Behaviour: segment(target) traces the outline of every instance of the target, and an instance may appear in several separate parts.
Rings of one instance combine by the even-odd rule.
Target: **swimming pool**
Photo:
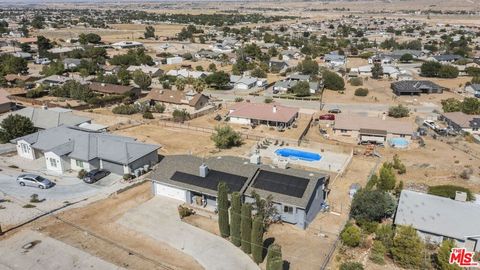
[[[399,137],[397,138],[393,138],[389,140],[390,145],[395,148],[407,148],[409,144],[408,140],[404,138]]]
[[[293,159],[297,159],[307,161],[318,161],[322,158],[321,155],[317,154],[317,153],[299,150],[288,148],[280,148],[275,151],[275,155],[276,154],[280,156],[289,158]]]

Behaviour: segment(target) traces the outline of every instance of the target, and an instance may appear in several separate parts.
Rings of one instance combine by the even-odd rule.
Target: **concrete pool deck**
[[[321,153],[321,149],[316,149],[306,148],[287,146],[279,146],[271,145],[264,149],[259,149],[259,155],[262,157],[266,157],[270,159],[275,163],[281,160],[287,160],[290,164],[313,168],[319,170],[332,172],[337,173],[342,173],[350,161],[351,155],[345,153],[341,153],[329,151],[326,150]],[[318,161],[309,161],[293,158],[289,158],[280,156],[275,153],[275,151],[282,148],[286,148],[315,153],[320,155],[321,159]]]

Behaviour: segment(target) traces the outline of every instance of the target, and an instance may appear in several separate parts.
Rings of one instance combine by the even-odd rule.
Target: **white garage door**
[[[186,196],[186,191],[184,190],[156,183],[155,184],[156,195],[159,195],[167,197],[174,199],[180,200],[184,202],[185,202]]]

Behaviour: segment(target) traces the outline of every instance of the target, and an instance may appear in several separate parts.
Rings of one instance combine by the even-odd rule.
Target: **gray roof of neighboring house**
[[[405,49],[407,50],[396,50],[392,51],[389,55],[394,58],[399,58],[405,54],[410,54],[415,57],[419,57],[424,53],[420,50],[411,50]]]
[[[459,55],[450,54],[446,54],[444,55],[437,55],[433,56],[434,59],[440,62],[447,61],[447,62],[461,60],[459,59],[463,59],[463,57]]]
[[[87,161],[97,158],[121,164],[128,164],[158,149],[158,145],[147,144],[138,142],[133,138],[102,133],[76,127],[66,126],[57,127],[41,131],[15,139],[13,142],[24,140],[33,146],[33,148],[46,152],[53,152],[60,156],[67,155],[71,158],[80,160]]]
[[[467,237],[476,236],[480,236],[480,205],[474,203],[457,201],[451,199],[428,194],[406,190],[401,191],[399,203],[396,214],[394,223],[397,225],[411,225],[416,229],[422,231],[457,239],[463,239]]]
[[[470,87],[475,91],[480,91],[480,84],[471,84]]]
[[[63,63],[69,65],[73,64],[78,66],[79,65],[81,64],[81,59],[69,58],[65,58],[63,61]]]
[[[324,60],[327,61],[343,61],[345,60],[345,56],[344,55],[334,54],[325,54],[324,56]]]
[[[292,74],[288,76],[287,79],[288,81],[288,79],[293,80],[305,81],[309,81],[311,77],[309,76],[311,75],[296,74]]]
[[[479,121],[474,119],[480,119],[480,115],[469,115],[462,112],[448,112],[442,114],[443,117],[454,123],[462,128],[468,128],[472,127],[473,123],[471,122]]]
[[[12,114],[20,115],[24,116],[28,118],[33,122],[34,126],[38,128],[45,129],[56,127],[62,125],[68,125],[75,126],[86,122],[90,122],[92,120],[89,118],[75,115],[70,111],[63,112],[52,109],[48,109],[29,107],[27,107],[22,109],[0,116],[0,121]]]
[[[248,159],[230,156],[216,157],[211,157],[204,160],[199,157],[188,155],[173,155],[164,157],[160,163],[154,169],[150,177],[151,180],[167,184],[173,186],[202,193],[213,196],[217,196],[217,191],[173,180],[172,177],[177,171],[195,175],[199,175],[199,168],[201,164],[206,164],[210,170],[214,170],[249,178],[239,192],[249,195],[254,190],[263,198],[272,195],[274,202],[280,203],[284,203],[300,207],[306,209],[319,181],[325,181],[324,178],[328,178],[326,174],[316,173],[294,169],[286,169],[271,168],[271,166],[250,164]],[[259,189],[251,186],[254,182],[258,173],[260,170],[269,171],[286,175],[307,178],[309,181],[302,198],[295,197],[282,194]]]
[[[393,82],[391,85],[392,89],[399,92],[421,92],[421,89],[441,89],[445,87],[440,86],[433,82],[426,80],[403,80],[405,81],[401,81]]]

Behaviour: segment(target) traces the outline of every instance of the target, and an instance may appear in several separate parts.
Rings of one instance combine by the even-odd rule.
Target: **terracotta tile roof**
[[[254,119],[260,120],[280,122],[287,122],[298,115],[299,109],[297,108],[289,107],[276,104],[252,103],[236,103],[229,108],[230,111],[232,111],[229,115],[230,117],[234,117]]]
[[[98,83],[92,83],[88,86],[92,91],[110,94],[124,94],[134,89],[134,87],[130,86],[125,86],[112,84]]]

